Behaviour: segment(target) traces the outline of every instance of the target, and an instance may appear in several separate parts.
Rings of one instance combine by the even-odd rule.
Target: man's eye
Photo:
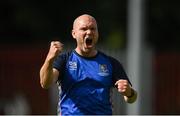
[[[81,30],[85,31],[87,29],[85,28],[81,28]]]
[[[95,30],[95,28],[91,28],[91,30]]]

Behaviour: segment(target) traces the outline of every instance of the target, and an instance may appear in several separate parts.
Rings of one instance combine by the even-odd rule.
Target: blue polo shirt
[[[111,87],[113,87],[116,81],[120,79],[125,79],[129,81],[129,80],[123,68],[119,62],[115,59],[99,51],[96,55],[96,56],[88,58],[86,57],[81,56],[74,50],[72,51],[60,54],[55,61],[53,65],[53,67],[59,70],[60,74],[57,81],[60,85],[59,86],[61,87],[61,91],[59,99],[59,104],[58,108],[61,112],[62,115],[96,115],[100,114],[101,115],[111,115],[112,113],[112,108],[110,100],[110,91]]]

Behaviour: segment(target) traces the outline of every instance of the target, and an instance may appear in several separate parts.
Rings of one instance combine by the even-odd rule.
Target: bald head
[[[90,15],[86,14],[84,14],[80,16],[75,19],[73,25],[73,29],[75,29],[77,25],[80,25],[78,24],[84,21],[87,21],[95,23],[97,27],[97,23],[95,19],[95,18]]]
[[[76,51],[80,54],[82,55],[89,56],[94,56],[96,53],[97,52],[96,47],[95,47],[98,40],[99,35],[97,25],[95,18],[87,14],[83,14],[85,15],[82,15],[76,18],[73,25],[72,34],[73,38],[76,39],[77,45]]]

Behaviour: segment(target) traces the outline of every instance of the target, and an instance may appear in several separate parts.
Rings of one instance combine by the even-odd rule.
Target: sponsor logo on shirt
[[[99,64],[99,73],[97,73],[101,76],[108,76],[109,75],[109,71],[106,64]]]
[[[73,61],[69,61],[69,69],[72,70],[76,70],[77,68],[77,62]]]

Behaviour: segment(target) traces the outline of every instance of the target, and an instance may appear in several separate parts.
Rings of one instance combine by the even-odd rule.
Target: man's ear
[[[72,36],[75,40],[76,37],[75,36],[75,31],[73,29],[72,31],[71,34],[72,32]]]

